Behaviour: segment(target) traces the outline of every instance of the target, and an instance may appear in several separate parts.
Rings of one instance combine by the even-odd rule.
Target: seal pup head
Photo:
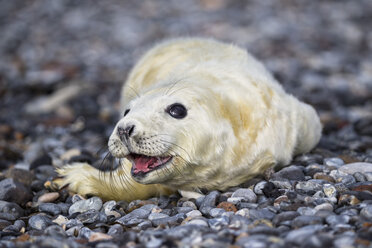
[[[131,176],[138,182],[144,184],[161,183],[176,187],[181,187],[185,185],[192,185],[199,183],[204,174],[219,170],[218,166],[209,166],[220,163],[230,139],[234,136],[231,129],[226,121],[218,118],[218,110],[215,103],[216,99],[211,89],[207,87],[195,86],[195,83],[179,82],[175,88],[171,84],[150,89],[128,103],[124,110],[123,115],[114,129],[108,144],[111,154],[118,158],[126,158],[132,162]]]

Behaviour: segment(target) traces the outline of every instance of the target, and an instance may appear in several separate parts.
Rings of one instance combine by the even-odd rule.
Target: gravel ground
[[[349,1],[333,0],[315,1],[296,0],[240,1],[208,0],[172,1],[93,1],[1,0],[0,5],[0,216],[0,247],[216,247],[372,247],[372,0]],[[95,165],[100,163],[105,153],[107,139],[117,119],[119,88],[128,71],[140,54],[156,42],[166,38],[180,36],[204,36],[235,43],[245,47],[263,62],[288,91],[314,106],[320,114],[324,129],[324,134],[318,146],[310,153],[295,157],[290,166],[224,192],[213,191],[198,199],[185,199],[177,195],[130,202],[104,202],[96,197],[86,199],[63,190],[53,191],[54,167],[75,161],[85,161]]]

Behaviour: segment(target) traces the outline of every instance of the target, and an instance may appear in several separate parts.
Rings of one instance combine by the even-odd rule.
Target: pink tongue
[[[135,164],[134,172],[136,173],[141,172],[147,172],[151,170],[149,167],[155,163],[157,159],[155,157],[151,157],[141,156],[140,157],[136,157],[134,160]]]

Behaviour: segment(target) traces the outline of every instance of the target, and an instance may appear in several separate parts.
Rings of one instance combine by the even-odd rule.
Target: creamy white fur
[[[150,156],[173,155],[173,160],[163,168],[150,172],[143,178],[137,179],[135,196],[129,196],[129,191],[133,191],[133,186],[125,186],[135,182],[128,173],[125,178],[119,178],[115,172],[109,177],[103,176],[104,184],[91,184],[97,177],[96,169],[81,170],[84,165],[70,166],[60,169],[60,174],[65,176],[62,184],[70,184],[70,189],[77,192],[97,194],[106,199],[126,199],[145,198],[158,193],[168,193],[176,189],[184,191],[196,191],[200,188],[213,189],[222,189],[237,185],[275,165],[287,165],[295,154],[307,152],[313,148],[319,140],[321,132],[321,126],[318,116],[313,108],[285,92],[281,86],[264,67],[263,65],[245,51],[235,46],[207,39],[178,39],[165,42],[156,46],[147,53],[143,57],[132,70],[122,91],[121,106],[122,113],[129,109],[129,113],[118,122],[110,138],[109,149],[114,156],[122,159],[124,171],[130,172],[131,163],[124,158],[130,151]],[[188,115],[182,119],[175,119],[164,110],[173,103],[180,103],[187,107]],[[127,144],[122,143],[117,134],[117,127],[124,127],[135,124],[134,132]],[[77,174],[85,176],[87,182],[74,187],[74,181]],[[114,195],[106,186],[111,183],[115,185],[116,189]]]

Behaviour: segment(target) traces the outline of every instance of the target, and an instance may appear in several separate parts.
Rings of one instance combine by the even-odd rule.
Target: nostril
[[[127,136],[125,137],[130,137],[134,130],[135,126],[134,125],[131,125],[127,126],[124,130],[124,134]]]
[[[117,131],[119,136],[123,136],[125,134],[125,130],[123,128],[119,127],[118,126]]]

